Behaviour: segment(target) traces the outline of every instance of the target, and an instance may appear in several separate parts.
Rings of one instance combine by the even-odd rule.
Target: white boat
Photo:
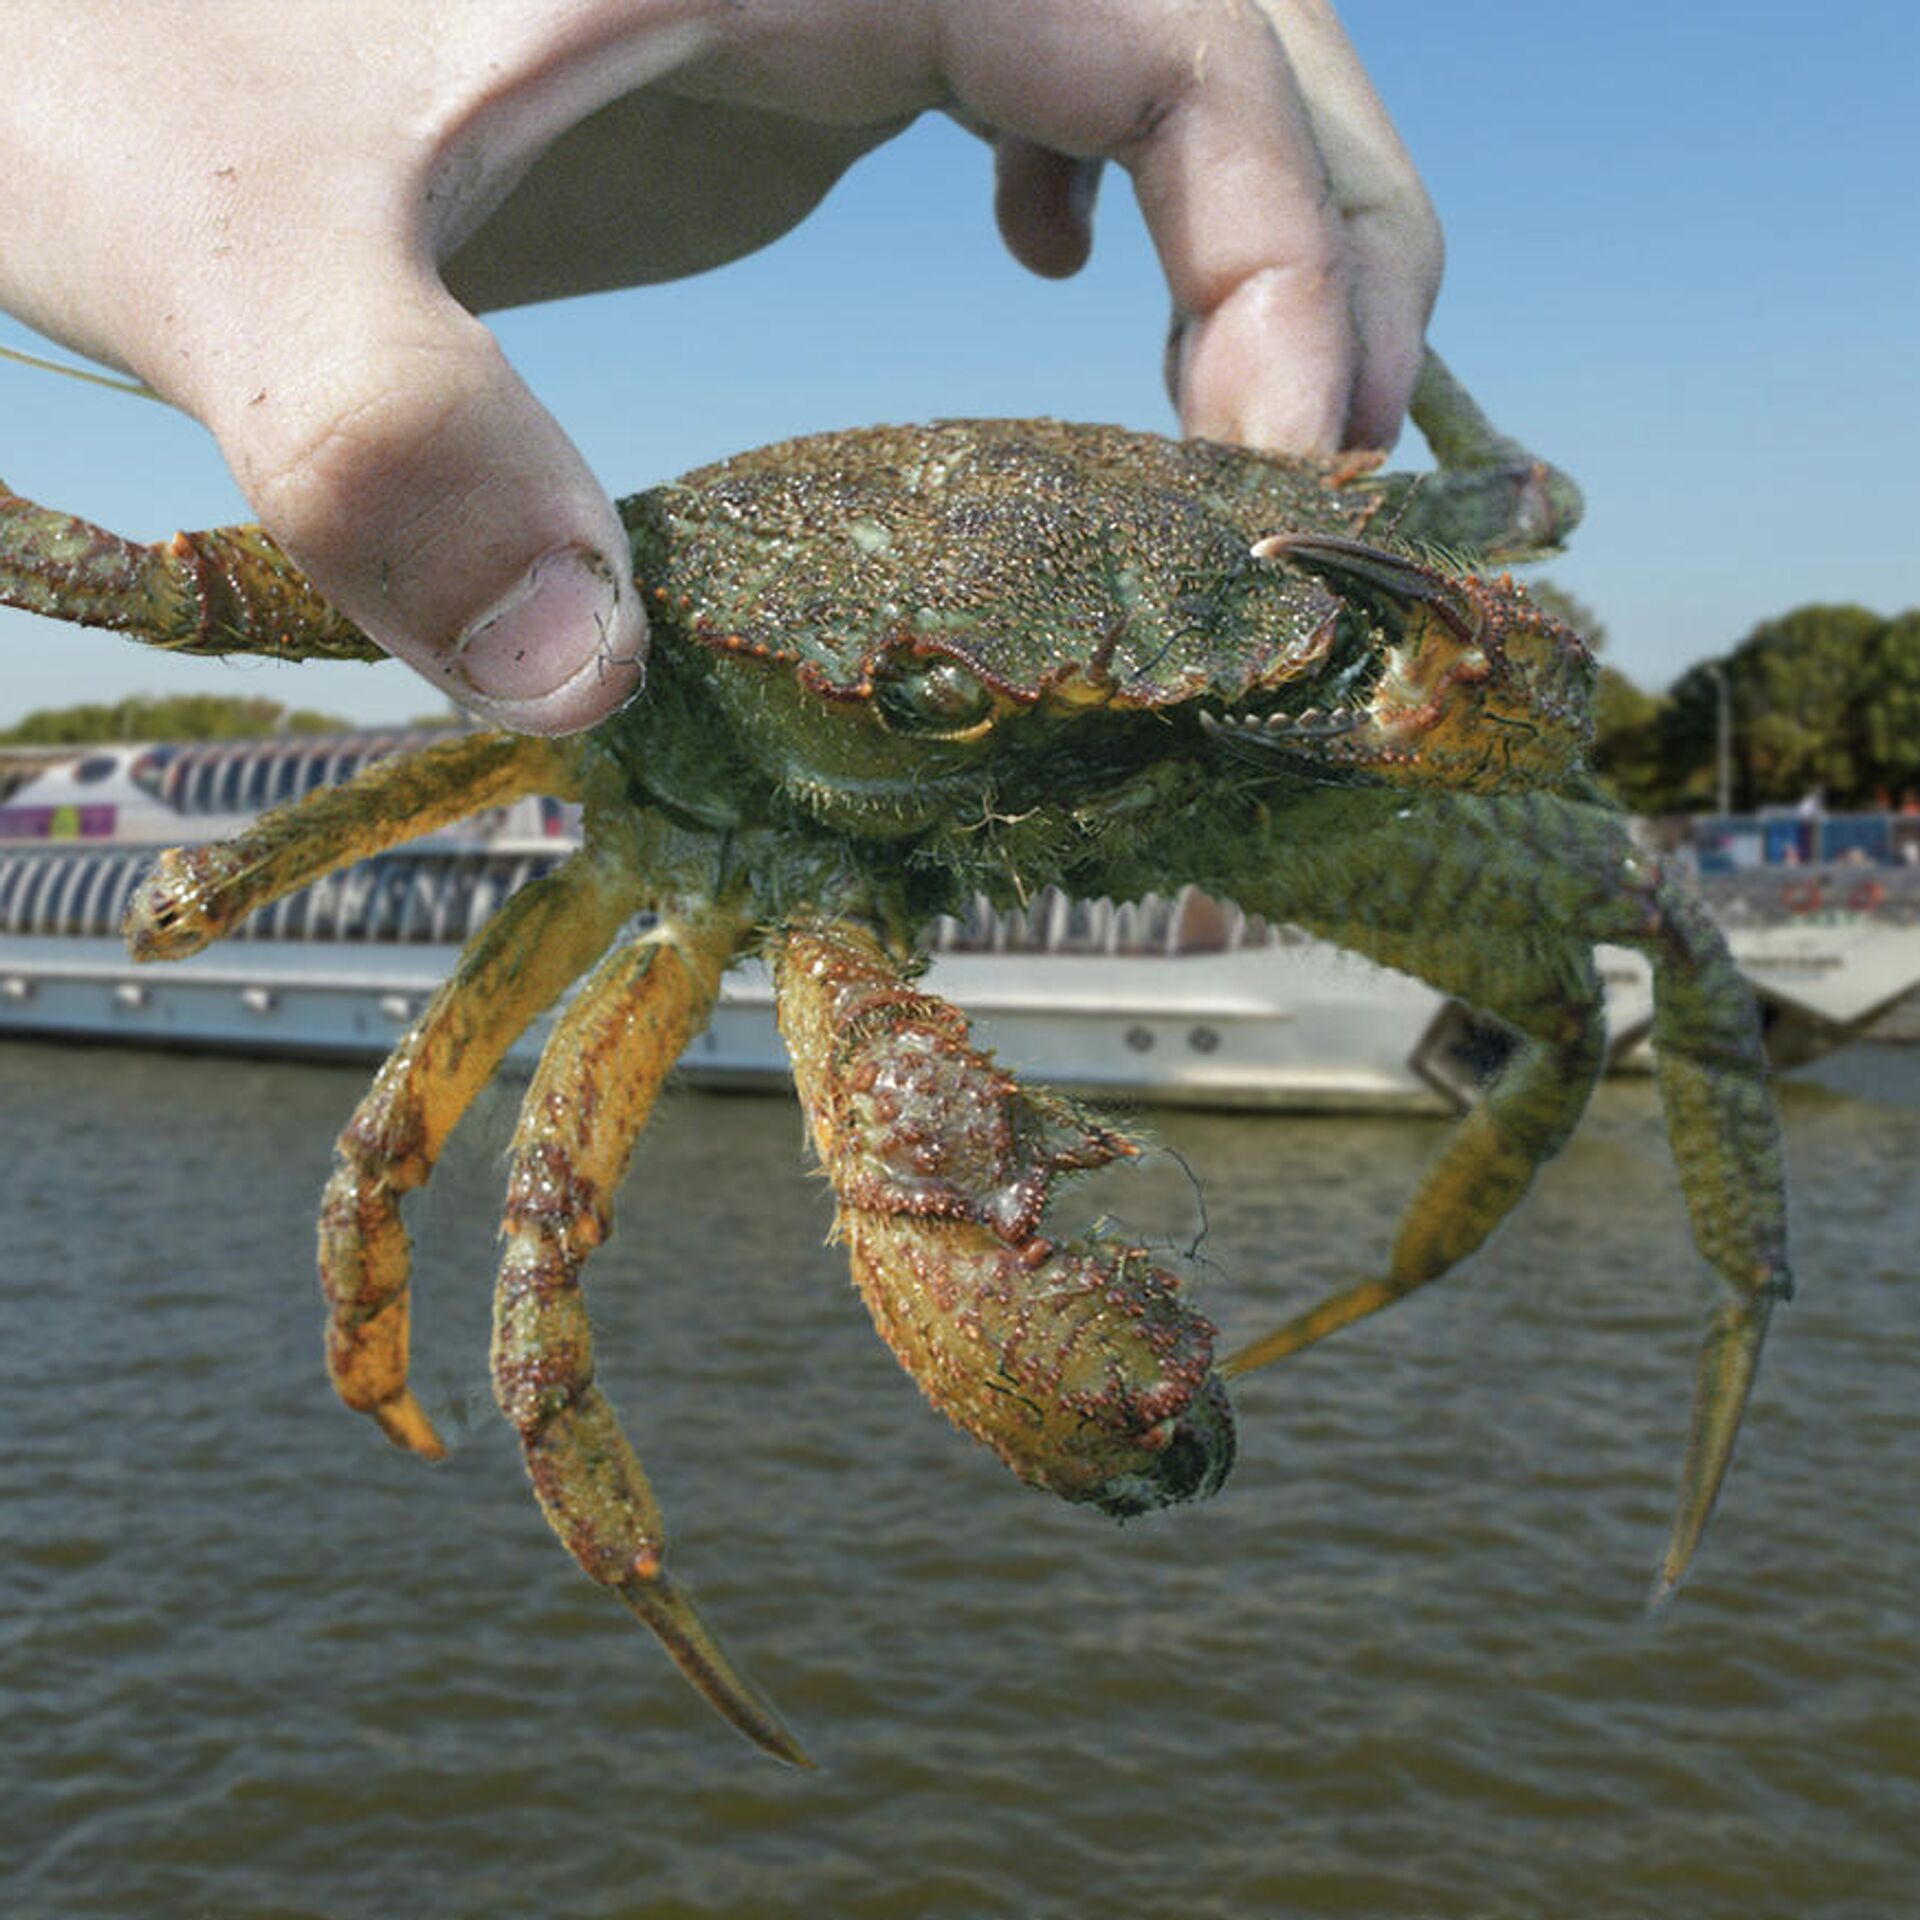
[[[512,890],[556,866],[577,841],[573,809],[528,799],[342,871],[264,910],[214,947],[185,961],[136,968],[117,937],[128,898],[157,849],[232,834],[264,808],[345,778],[373,758],[436,737],[393,732],[13,753],[0,796],[0,1032],[289,1055],[375,1057],[388,1049],[425,1004],[465,941]],[[1220,1107],[1440,1110],[1463,1103],[1504,1044],[1502,1033],[1416,981],[1189,892],[1120,906],[1044,894],[1023,914],[978,910],[930,929],[930,984],[974,1017],[977,1037],[1029,1077],[1078,1091]],[[1762,1001],[1778,1058],[1802,1060],[1857,1032],[1920,980],[1920,871],[1893,868],[1733,878],[1703,882]],[[765,973],[749,966],[730,976],[714,1018],[684,1063],[693,1077],[734,1084],[778,1083],[786,1074]],[[1637,953],[1601,949],[1615,1064],[1641,1064],[1652,1005],[1648,967]],[[525,1063],[544,1039],[544,1021],[514,1051]]]

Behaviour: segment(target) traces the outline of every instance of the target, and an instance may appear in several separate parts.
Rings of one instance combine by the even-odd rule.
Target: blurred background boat
[[[514,890],[556,867],[578,842],[577,809],[528,799],[348,868],[273,904],[200,956],[156,967],[135,967],[118,939],[127,901],[158,849],[228,836],[262,812],[438,736],[427,730],[0,752],[0,1032],[298,1057],[380,1056],[423,1008],[462,945]],[[1441,1110],[1464,1103],[1507,1047],[1504,1032],[1431,988],[1193,891],[1131,903],[1073,901],[1051,889],[1017,912],[984,902],[929,929],[932,985],[974,1016],[978,1037],[1026,1074],[1065,1088],[1163,1103],[1304,1110]],[[1782,813],[1641,824],[1649,845],[1693,875],[1757,994],[1776,1065],[1801,1065],[1858,1036],[1920,1039],[1920,816]],[[713,1020],[684,1065],[710,1084],[773,1085],[786,1076],[765,972],[749,966],[731,976]],[[1614,1067],[1644,1067],[1652,1002],[1647,965],[1635,952],[1601,948]],[[542,1021],[514,1053],[529,1062],[544,1036]]]

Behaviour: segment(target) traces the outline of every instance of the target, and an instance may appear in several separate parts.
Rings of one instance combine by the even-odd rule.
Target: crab
[[[512,1141],[492,1344],[492,1380],[547,1518],[582,1569],[635,1612],[717,1709],[771,1754],[804,1765],[794,1734],[720,1647],[669,1568],[661,1509],[596,1377],[582,1272],[659,1091],[737,960],[766,958],[800,1098],[858,1286],[880,1331],[932,1402],[1030,1483],[1123,1517],[1215,1492],[1235,1453],[1226,1382],[1293,1354],[1448,1274],[1484,1242],[1577,1125],[1605,1054],[1595,943],[1636,946],[1652,963],[1659,1084],[1697,1248],[1729,1290],[1709,1325],[1659,1596],[1687,1570],[1726,1472],[1773,1304],[1790,1293],[1778,1131],[1751,998],[1702,906],[1642,852],[1588,766],[1590,655],[1510,577],[1465,570],[1551,548],[1579,511],[1572,485],[1500,435],[1431,359],[1414,410],[1441,468],[1422,478],[1057,421],[968,421],[823,434],[748,452],[623,503],[655,640],[646,692],[608,722],[570,741],[468,732],[277,810],[228,841],[162,855],[132,902],[126,938],[145,960],[193,953],[257,908],[351,861],[530,792],[583,802],[581,850],[506,902],[393,1053],[340,1136],[318,1229],[329,1372],[341,1398],[418,1455],[443,1449],[408,1381],[408,1242],[400,1210],[518,1034],[564,998]],[[1216,1363],[1216,1331],[1151,1252],[1106,1228],[1063,1234],[1051,1214],[1062,1181],[1139,1152],[1139,1141],[1067,1097],[1026,1086],[973,1041],[965,1015],[916,985],[915,932],[979,891],[1007,904],[1046,884],[1120,899],[1189,882],[1425,980],[1507,1027],[1515,1044],[1419,1185],[1380,1268]],[[0,598],[188,652],[381,658],[257,529],[228,529],[144,547],[0,491]]]

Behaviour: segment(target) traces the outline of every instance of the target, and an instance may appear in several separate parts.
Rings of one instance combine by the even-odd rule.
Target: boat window
[[[91,935],[96,931],[93,924],[94,900],[112,863],[106,856],[97,854],[84,858],[80,879],[71,892],[67,913],[68,925],[65,930],[81,936]]]
[[[408,860],[405,868],[408,878],[403,907],[395,930],[395,937],[402,942],[424,942],[432,937],[435,909],[445,874],[445,860],[429,856]]]
[[[111,881],[100,892],[97,908],[101,923],[100,930],[108,934],[118,934],[123,926],[133,895],[149,868],[150,856],[143,854],[129,854],[119,858],[114,864]]]
[[[72,771],[72,777],[76,784],[94,784],[113,776],[119,768],[119,757],[111,754],[89,755],[79,761]]]
[[[74,894],[76,881],[84,877],[89,863],[84,858],[58,857],[47,863],[54,869],[49,882],[43,890],[32,931],[55,933],[65,931],[64,920],[67,900]]]
[[[224,757],[210,750],[206,755],[200,777],[195,783],[196,811],[210,813],[216,810],[218,803],[218,784],[225,764]]]
[[[124,897],[130,890],[127,884],[138,861],[137,856],[119,855],[102,856],[93,886],[77,909],[78,932],[91,937],[105,937],[116,933],[124,914]]]
[[[382,859],[366,863],[358,872],[362,889],[360,906],[349,928],[349,937],[383,942],[391,938],[391,928],[395,918],[395,881],[404,884],[405,874],[397,871],[394,862]]]
[[[1113,906],[1107,925],[1105,945],[1107,952],[1125,954],[1136,952],[1143,944],[1141,903],[1123,902]]]
[[[456,940],[465,924],[468,904],[474,879],[474,864],[469,857],[457,856],[449,860],[435,892],[429,937],[435,942],[444,943]]]
[[[271,786],[283,753],[276,751],[262,751],[256,755],[248,769],[241,806],[247,812],[259,812],[268,805]]]
[[[54,863],[43,856],[35,856],[23,862],[27,870],[24,881],[18,893],[13,916],[14,931],[33,932],[35,911],[40,896],[45,888]]]
[[[275,777],[270,797],[270,804],[279,804],[292,798],[298,790],[304,757],[298,750],[289,750],[276,760]]]
[[[26,872],[30,863],[25,858],[0,856],[0,931],[9,932],[17,931],[12,916],[15,894],[22,890]]]
[[[176,749],[163,745],[152,748],[141,754],[128,771],[129,779],[144,791],[157,798],[166,799],[167,777],[170,768],[176,757]]]
[[[241,811],[241,789],[248,762],[243,754],[233,752],[226,757],[217,789],[216,808],[221,814]]]
[[[271,925],[273,938],[300,939],[306,935],[311,905],[311,887],[302,887],[275,905]]]
[[[158,796],[165,804],[178,810],[184,805],[183,791],[193,764],[191,757],[168,748],[156,749],[156,755],[164,755],[158,766]]]
[[[378,878],[377,872],[370,862],[348,867],[339,877],[340,888],[334,935],[336,939],[357,941],[367,939],[370,909]]]
[[[507,892],[506,879],[493,861],[486,861],[476,871],[467,901],[464,922],[454,928],[455,937],[464,940],[470,938],[490,919]]]
[[[339,932],[339,913],[342,876],[336,873],[324,876],[309,888],[309,904],[306,937],[316,940],[337,939]]]
[[[100,854],[93,859],[87,882],[73,897],[69,914],[73,932],[84,937],[97,938],[107,936],[115,930],[108,916],[125,855]]]

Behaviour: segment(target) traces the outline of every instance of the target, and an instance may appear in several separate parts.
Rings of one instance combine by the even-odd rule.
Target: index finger
[[[1334,451],[1345,443],[1364,345],[1356,318],[1357,278],[1329,173],[1287,54],[1263,15],[1248,7],[1223,10],[1223,32],[1199,54],[1139,134],[1114,155],[1128,170],[1167,279],[1176,318],[1168,372],[1185,429],[1192,434],[1283,451]]]

